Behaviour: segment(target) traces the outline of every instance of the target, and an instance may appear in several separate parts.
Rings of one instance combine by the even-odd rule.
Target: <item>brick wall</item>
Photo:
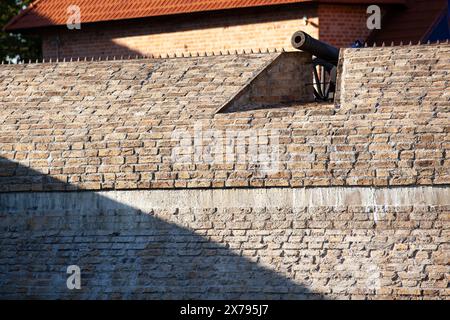
[[[368,15],[366,14],[367,5],[351,5],[353,6],[344,5],[320,4],[318,8],[319,22],[320,26],[319,31],[319,39],[325,42],[344,48],[350,47],[353,42],[359,39],[365,41],[372,31],[367,28],[366,23]]]
[[[300,4],[267,8],[257,8],[218,12],[202,13],[169,17],[163,17],[82,25],[82,30],[69,30],[65,28],[51,29],[42,33],[43,41],[43,55],[45,59],[68,58],[73,57],[146,55],[173,54],[235,50],[253,50],[274,48],[291,50],[290,38],[295,31],[302,30],[314,37],[339,47],[348,47],[357,39],[365,40],[370,33],[366,26],[366,5],[342,5],[322,4],[318,5]],[[304,15],[308,17],[309,22],[306,26],[303,20]]]
[[[0,110],[0,157],[28,166],[57,178],[61,183],[51,185],[11,166],[4,171],[0,184],[1,191],[20,191],[52,188],[60,190],[73,189],[123,189],[221,187],[255,187],[352,186],[445,185],[450,183],[448,111],[448,57],[450,45],[434,45],[356,49],[345,49],[342,77],[341,105],[313,104],[278,105],[270,108],[224,114],[216,112],[256,74],[278,55],[276,54],[233,55],[212,57],[71,63],[1,66],[0,100],[5,107]],[[262,170],[258,159],[241,164],[227,163],[219,159],[215,162],[207,161],[207,155],[224,155],[228,143],[227,130],[249,136],[241,138],[245,146],[253,136],[274,151],[275,173]],[[174,131],[182,134],[193,148],[187,150],[191,162],[179,164],[172,157],[181,144]],[[221,134],[216,137],[195,142],[195,127]],[[194,146],[209,151],[204,158],[194,159]],[[248,155],[246,150],[236,149],[236,154]],[[272,139],[266,138],[273,131]]]
[[[259,109],[266,107],[272,107],[277,104],[296,103],[304,103],[314,101],[313,87],[310,85],[312,76],[311,71],[312,66],[311,61],[311,55],[307,53],[290,52],[281,54],[275,59],[265,68],[247,83],[243,87],[240,91],[229,100],[225,105],[220,108],[220,112],[233,112],[246,110]]]
[[[318,38],[318,31],[316,27],[318,23],[316,8],[311,5],[303,5],[277,7],[273,8],[256,8],[215,13],[215,12],[168,17],[152,18],[134,21],[100,23],[93,25],[82,25],[81,30],[69,30],[62,28],[57,31],[48,31],[43,34],[43,55],[46,59],[59,57],[63,58],[91,56],[151,55],[180,53],[215,52],[230,50],[254,50],[270,48],[291,48],[290,38],[293,33],[301,28],[313,36]],[[312,23],[304,27],[303,18],[306,14]]]
[[[100,193],[34,193],[0,194],[0,298],[167,299],[317,299],[321,297],[347,299],[449,299],[448,276],[450,271],[448,249],[450,206],[448,189],[419,188],[415,189],[381,189],[341,188],[323,189],[296,190],[288,189],[145,191]],[[81,290],[68,290],[66,286],[68,265],[78,265],[81,269]],[[417,198],[426,203],[418,205]]]
[[[450,183],[448,64],[449,44],[343,50],[340,63],[341,87],[339,104],[283,104],[264,109],[217,113],[217,109],[272,62],[290,54],[261,54],[169,59],[5,65],[0,67],[0,170],[0,297],[5,298],[254,298],[431,298],[448,299]],[[203,127],[221,133],[231,129],[248,137],[231,146],[238,156],[230,162],[215,163],[206,158],[174,163],[173,150],[179,147],[186,152],[228,143],[223,133],[216,141],[206,138],[196,145],[190,139],[199,121]],[[239,159],[256,136],[258,145],[278,148],[275,170],[261,170],[260,163]],[[82,268],[82,292],[68,291],[65,285],[67,265],[76,264]],[[186,140],[172,135],[178,130]]]

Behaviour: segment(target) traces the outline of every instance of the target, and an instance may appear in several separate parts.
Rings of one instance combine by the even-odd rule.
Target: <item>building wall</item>
[[[350,47],[352,43],[359,39],[365,41],[371,33],[366,24],[368,15],[366,14],[367,5],[346,5],[320,4],[318,8],[318,13],[320,21],[319,38],[323,41],[343,48]]]
[[[100,56],[156,55],[243,50],[255,50],[272,48],[291,50],[291,35],[298,30],[303,30],[313,36],[338,47],[348,47],[357,39],[367,39],[371,31],[366,27],[367,13],[367,6],[361,5],[323,4],[317,5],[301,4],[277,7],[243,9],[224,12],[212,12],[168,17],[150,18],[141,20],[112,22],[82,25],[80,30],[69,30],[65,28],[49,30],[43,33],[43,55],[45,59]],[[303,20],[304,15],[309,19],[307,25]]]
[[[317,10],[313,5],[304,5],[288,6],[272,8],[256,8],[223,12],[215,12],[166,17],[152,18],[135,21],[111,22],[92,25],[81,25],[81,30],[70,30],[62,28],[57,31],[48,31],[43,34],[43,55],[45,59],[65,58],[76,57],[136,55],[157,55],[162,54],[230,51],[235,50],[250,50],[291,48],[290,40],[293,32],[302,29],[318,38],[318,23]],[[305,26],[302,19],[306,15],[311,23]]]
[[[0,298],[76,298],[117,299],[121,298],[154,299],[255,299],[327,298],[378,299],[382,298],[417,299],[449,299],[448,278],[450,268],[448,263],[450,202],[449,188],[432,187],[383,189],[361,188],[270,189],[167,190],[67,193],[0,193]],[[69,290],[66,285],[67,269],[72,264],[81,268],[81,290]]]

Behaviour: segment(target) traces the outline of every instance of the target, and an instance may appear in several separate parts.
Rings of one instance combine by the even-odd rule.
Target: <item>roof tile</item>
[[[181,1],[171,0],[162,0],[158,1],[150,0],[137,0],[133,1],[115,0],[103,1],[81,0],[37,0],[31,6],[15,19],[14,19],[5,27],[9,30],[32,28],[53,25],[62,25],[66,24],[68,18],[67,9],[70,5],[76,5],[80,7],[83,23],[97,22],[101,21],[118,20],[146,17],[195,12],[228,9],[292,3],[309,1],[311,0],[219,0],[215,1],[207,0],[185,0]]]

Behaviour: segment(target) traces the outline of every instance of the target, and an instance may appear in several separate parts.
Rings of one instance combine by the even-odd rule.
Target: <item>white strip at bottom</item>
[[[83,192],[36,192],[14,193],[0,193],[0,210],[17,211],[38,207],[42,210],[52,210],[60,208],[83,210],[84,209],[91,210],[95,204],[101,202],[94,200],[100,197],[111,200],[107,204],[103,201],[100,205],[113,208],[117,204],[126,205],[144,211],[155,209],[188,208],[261,208],[291,207],[334,206],[437,206],[450,205],[450,187],[428,187],[369,188],[359,187],[341,187],[294,189],[290,188],[223,189],[190,189],[168,190],[150,190]]]

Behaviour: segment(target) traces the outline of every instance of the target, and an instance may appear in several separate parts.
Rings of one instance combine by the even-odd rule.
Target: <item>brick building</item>
[[[43,58],[69,58],[73,57],[145,55],[173,54],[235,50],[254,50],[270,48],[283,48],[290,49],[290,35],[301,29],[315,37],[340,47],[348,47],[356,40],[367,40],[371,38],[381,41],[388,40],[424,40],[437,17],[444,9],[447,0],[434,0],[432,5],[425,5],[423,0],[302,0],[200,1],[157,1],[143,0],[128,2],[117,0],[106,1],[72,0],[37,0],[6,26],[6,30],[14,32],[30,32],[40,34],[43,40]],[[389,32],[390,36],[386,38],[383,32],[372,36],[366,25],[368,15],[366,11],[369,4],[379,4],[385,16],[404,14],[406,23],[402,22],[400,27],[409,30],[408,37],[402,38],[394,28]],[[70,5],[76,5],[80,8],[81,20],[81,30],[69,30],[66,26],[69,16],[67,10]],[[414,15],[411,22],[409,10],[413,10],[421,16]],[[411,29],[411,24],[419,26]]]

